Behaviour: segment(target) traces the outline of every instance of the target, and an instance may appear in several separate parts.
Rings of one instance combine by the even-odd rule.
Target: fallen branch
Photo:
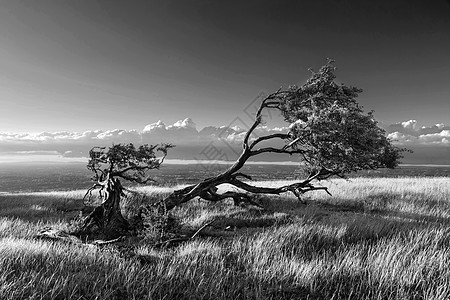
[[[197,230],[190,238],[190,239],[194,239],[197,235],[207,227],[213,224],[217,219],[215,219],[211,220],[212,221],[206,223]]]
[[[126,237],[122,236],[115,239],[105,241],[103,240],[96,240],[88,244],[94,245],[100,247],[107,245],[113,244],[125,240],[125,238]]]
[[[193,240],[207,227],[213,224],[216,220],[217,219],[215,219],[211,221],[206,223],[199,228],[196,232],[189,237],[180,237],[174,238],[155,244],[154,247],[159,248],[166,248],[170,246],[168,245],[177,244]]]

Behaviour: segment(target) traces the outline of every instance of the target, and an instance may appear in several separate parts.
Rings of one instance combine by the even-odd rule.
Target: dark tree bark
[[[127,232],[130,226],[127,220],[122,215],[120,207],[121,196],[123,196],[123,188],[118,178],[114,178],[105,180],[102,190],[103,202],[92,211],[85,219],[81,229],[86,232],[91,230],[93,227],[97,227],[102,232],[109,238],[113,238],[121,235]]]

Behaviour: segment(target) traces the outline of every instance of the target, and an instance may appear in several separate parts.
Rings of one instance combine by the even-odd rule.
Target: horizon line
[[[62,156],[60,160],[19,160],[15,161],[1,160],[0,158],[0,165],[5,164],[18,164],[22,165],[27,164],[78,164],[87,163],[88,158],[64,158]],[[232,165],[236,161],[210,160],[188,159],[167,159],[163,161],[163,165],[199,165],[203,164],[214,165]],[[249,161],[245,164],[252,165],[274,165],[297,166],[301,166],[301,162],[287,161]],[[399,167],[450,167],[450,164],[414,164],[407,163],[403,164],[399,164]]]

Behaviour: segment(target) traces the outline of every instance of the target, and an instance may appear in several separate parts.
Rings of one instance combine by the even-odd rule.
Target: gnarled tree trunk
[[[123,194],[123,188],[118,178],[108,178],[100,184],[102,185],[101,194],[103,200],[102,204],[96,207],[86,218],[82,227],[82,231],[88,231],[96,226],[107,238],[113,238],[124,234],[129,228],[129,223],[123,216],[120,209],[120,201]]]

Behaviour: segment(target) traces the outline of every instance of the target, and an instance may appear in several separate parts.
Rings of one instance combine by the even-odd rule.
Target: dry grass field
[[[128,256],[115,245],[100,247],[84,244],[53,242],[36,239],[35,235],[43,228],[50,227],[70,231],[81,208],[84,191],[11,194],[0,194],[0,299],[443,299],[450,299],[450,177],[423,178],[357,178],[347,181],[341,179],[321,182],[330,189],[332,196],[317,191],[306,196],[307,206],[289,195],[272,196],[261,199],[266,209],[233,206],[230,202],[213,204],[197,199],[171,212],[178,221],[178,232],[192,232],[207,222],[216,220],[195,239],[167,249],[155,248],[146,238],[125,244],[136,255]],[[173,188],[143,187],[138,189],[145,197],[132,197],[123,204],[124,215],[130,215],[139,203],[158,199],[170,192]],[[259,185],[276,185],[278,182],[260,182]]]

